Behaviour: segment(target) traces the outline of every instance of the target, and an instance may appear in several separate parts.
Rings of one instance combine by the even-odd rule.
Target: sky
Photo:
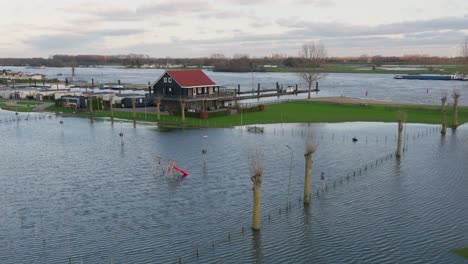
[[[44,1],[34,0],[22,1],[0,0],[0,57],[48,57],[55,54],[100,54],[105,55],[128,54],[144,54],[154,57],[203,57],[215,54],[223,54],[228,57],[238,54],[245,54],[255,57],[270,56],[274,54],[297,56],[303,43],[319,41],[324,45],[329,56],[392,55],[397,56],[415,54],[453,57],[459,55],[459,45],[468,38],[468,0],[462,0],[296,0],[98,0],[50,0]]]

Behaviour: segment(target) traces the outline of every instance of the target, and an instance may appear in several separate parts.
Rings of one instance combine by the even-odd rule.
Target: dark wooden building
[[[235,94],[228,93],[213,81],[201,70],[167,70],[152,86],[155,98],[161,99],[163,105],[176,112],[180,112],[180,102],[184,101],[187,105],[186,110],[189,111],[199,112],[216,110],[223,107],[224,102],[233,100]]]
[[[85,96],[62,96],[60,100],[61,106],[66,107],[68,107],[76,109],[83,109],[87,107],[87,100]]]
[[[120,107],[123,108],[132,108],[133,106],[133,97],[135,101],[135,107],[137,108],[142,107],[149,106],[153,105],[153,99],[146,95],[130,95],[122,98]]]

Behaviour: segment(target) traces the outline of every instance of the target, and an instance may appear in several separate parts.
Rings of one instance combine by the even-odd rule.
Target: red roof
[[[210,86],[217,85],[201,70],[168,70],[167,72],[181,87],[200,86]]]

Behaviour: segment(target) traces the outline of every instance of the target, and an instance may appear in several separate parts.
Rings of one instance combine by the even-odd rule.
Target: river
[[[380,100],[440,105],[440,98],[445,94],[450,95],[454,88],[461,90],[460,104],[468,107],[468,82],[454,81],[410,80],[397,80],[390,74],[362,74],[330,73],[319,81],[320,92],[312,95],[315,97],[342,96]],[[306,85],[296,73],[232,73],[205,71],[217,84],[236,89],[240,83],[242,91],[257,89],[257,83],[260,83],[262,88],[275,88],[277,82],[285,88],[289,85],[295,86],[297,84],[301,89],[305,89]],[[93,77],[97,84],[104,83],[116,83],[120,79],[122,83],[139,84],[145,84],[156,81],[164,71],[160,69],[129,69],[122,67],[114,67],[107,66],[100,68],[75,68],[75,79],[90,82]],[[12,67],[4,66],[0,68],[30,73],[39,73],[44,74],[49,78],[57,78],[63,80],[71,77],[71,68],[57,68],[31,69],[23,67]],[[306,98],[307,94],[301,94],[297,96],[286,96],[281,99],[291,99]],[[260,99],[268,101],[277,99],[274,97]],[[449,104],[453,101],[450,97]]]

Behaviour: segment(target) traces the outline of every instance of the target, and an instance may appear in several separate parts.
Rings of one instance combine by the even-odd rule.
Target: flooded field
[[[93,123],[83,118],[34,118],[0,110],[0,263],[178,263],[180,258],[186,263],[465,263],[463,259],[451,254],[450,250],[468,245],[468,206],[468,183],[466,158],[468,154],[468,130],[466,124],[442,139],[438,126],[411,124],[405,126],[405,151],[400,161],[395,159],[397,125],[393,123],[361,123],[266,125],[264,134],[249,133],[243,128],[223,129],[159,131],[154,127],[98,120]],[[249,173],[249,153],[256,149],[263,150],[265,167],[262,186],[262,231],[258,234],[251,233],[252,186]],[[313,195],[311,207],[305,211],[301,202],[304,173],[304,142],[310,134],[318,144],[312,171]],[[168,181],[156,173],[158,156],[169,157],[191,174],[181,181]],[[326,184],[319,179],[322,172],[326,175]],[[122,131],[124,145],[119,136]]]

